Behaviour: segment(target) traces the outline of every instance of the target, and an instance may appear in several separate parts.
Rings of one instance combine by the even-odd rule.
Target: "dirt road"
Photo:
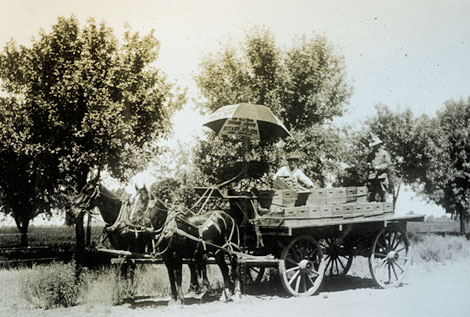
[[[131,304],[125,304],[111,307],[107,306],[81,306],[65,309],[46,311],[37,310],[25,312],[14,312],[18,316],[120,316],[156,316],[160,317],[167,316],[175,317],[182,316],[222,316],[226,317],[277,316],[319,316],[323,317],[336,316],[394,316],[440,316],[465,317],[470,316],[470,261],[430,267],[412,265],[402,287],[391,289],[376,289],[371,279],[366,278],[362,279],[349,276],[340,280],[326,280],[320,293],[316,296],[296,298],[266,295],[257,296],[253,295],[244,295],[240,301],[227,303],[213,301],[202,303],[194,299],[189,299],[184,307],[168,306],[168,299],[144,298]]]

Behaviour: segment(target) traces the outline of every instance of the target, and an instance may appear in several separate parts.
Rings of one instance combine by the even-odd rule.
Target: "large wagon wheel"
[[[285,289],[292,295],[297,296],[311,296],[320,286],[324,275],[325,263],[321,247],[315,239],[307,235],[295,237],[282,251],[279,267],[281,280]]]
[[[406,231],[402,228],[395,226],[383,228],[377,236],[374,242],[371,254],[369,260],[369,267],[372,277],[380,287],[387,288],[400,285],[410,264],[410,243]]]
[[[352,264],[353,256],[346,253],[344,245],[340,245],[335,242],[336,238],[326,238],[319,241],[324,251],[325,257],[325,276],[341,276],[347,274]]]

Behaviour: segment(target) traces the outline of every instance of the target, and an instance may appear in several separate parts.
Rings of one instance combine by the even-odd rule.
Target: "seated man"
[[[296,153],[292,153],[287,156],[288,165],[280,168],[273,177],[274,183],[274,188],[279,189],[286,189],[305,190],[305,188],[314,188],[313,182],[297,167],[300,160],[300,155]]]

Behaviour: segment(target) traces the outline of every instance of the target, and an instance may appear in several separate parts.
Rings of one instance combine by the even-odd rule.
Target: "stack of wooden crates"
[[[298,192],[290,190],[262,191],[259,194],[259,200],[261,207],[270,209],[271,213],[279,218],[292,219],[315,219],[328,222],[335,222],[339,220],[354,219],[359,219],[373,217],[380,217],[393,215],[394,209],[392,203],[368,202],[367,186],[360,186],[358,187],[344,187],[315,189],[308,191],[302,191]]]

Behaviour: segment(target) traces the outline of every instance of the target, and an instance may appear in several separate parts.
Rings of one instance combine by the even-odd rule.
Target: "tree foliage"
[[[0,74],[2,89],[5,95],[0,102],[1,123],[0,142],[0,154],[5,166],[0,173],[0,191],[4,211],[17,217],[22,214],[31,219],[35,214],[49,210],[51,206],[61,207],[64,202],[58,203],[61,194],[73,192],[85,183],[87,173],[94,168],[108,170],[112,176],[124,181],[137,170],[142,169],[147,161],[156,150],[155,139],[166,136],[170,127],[170,117],[183,101],[183,97],[152,64],[158,58],[159,44],[152,31],[144,37],[127,30],[120,42],[114,35],[112,30],[103,23],[98,24],[91,19],[81,28],[76,18],[59,18],[50,32],[40,31],[30,47],[18,46],[12,39],[5,47],[0,57]],[[18,201],[27,206],[20,208]]]
[[[263,142],[251,142],[247,148],[240,139],[209,136],[207,141],[202,142],[196,153],[196,164],[212,180],[226,179],[237,171],[243,161],[260,161],[266,163],[270,171],[278,167],[284,156],[283,152],[294,148],[298,150],[305,148],[305,167],[316,177],[326,174],[323,170],[329,165],[320,163],[326,162],[337,152],[328,150],[321,142],[340,148],[337,137],[332,137],[332,129],[321,125],[335,117],[342,114],[351,94],[351,88],[348,84],[342,57],[335,54],[333,48],[324,37],[316,36],[311,38],[303,37],[293,43],[292,48],[282,49],[276,45],[273,35],[265,28],[255,28],[248,34],[238,50],[228,44],[217,54],[209,55],[201,62],[199,74],[195,78],[204,100],[200,105],[204,111],[212,112],[225,105],[245,102],[264,105],[270,108],[281,120],[295,137],[288,138],[277,147]],[[319,179],[320,184],[325,179]]]
[[[435,154],[428,167],[426,177],[423,181],[423,192],[428,198],[444,208],[449,213],[455,213],[460,216],[461,224],[461,232],[465,233],[465,222],[469,218],[470,198],[470,140],[469,142],[470,129],[469,125],[470,119],[470,98],[465,101],[464,99],[457,101],[451,100],[445,103],[444,110],[437,113],[436,117],[433,121],[432,132],[434,143],[436,149]]]

